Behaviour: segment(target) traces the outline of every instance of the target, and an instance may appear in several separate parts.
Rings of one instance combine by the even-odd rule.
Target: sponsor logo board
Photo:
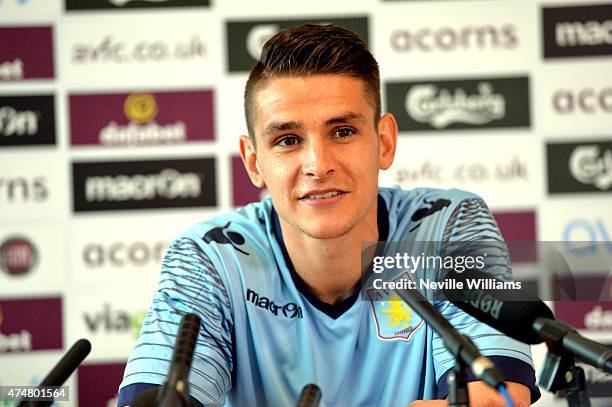
[[[71,279],[82,287],[115,287],[117,281],[142,287],[146,285],[153,292],[158,278],[163,257],[170,241],[189,228],[194,222],[193,215],[176,216],[178,214],[169,214],[165,217],[160,214],[155,217],[154,227],[149,219],[110,220],[106,219],[76,219],[71,226],[70,267],[73,272]],[[117,234],[116,230],[121,230],[122,234]]]
[[[227,22],[227,38],[228,66],[230,72],[249,72],[252,67],[259,59],[262,47],[265,42],[281,30],[308,23],[332,23],[346,28],[358,34],[364,41],[368,42],[368,21],[366,16],[347,17],[327,16],[321,16],[308,19],[302,18],[298,19],[276,20],[239,21],[231,21]]]
[[[117,406],[117,391],[122,380],[126,361],[115,363],[108,363],[84,364],[80,366],[77,371],[78,395],[78,406],[104,407]]]
[[[564,224],[561,234],[561,240],[565,242],[596,242],[600,241],[611,242],[612,230],[609,216],[605,217],[595,216],[588,216],[585,211],[585,215],[578,217],[574,217]]]
[[[0,147],[7,146],[50,145],[54,145],[56,141],[55,126],[55,119],[54,96],[50,95],[44,95],[42,96],[0,96]]]
[[[543,7],[542,12],[543,46],[544,58],[557,58],[597,56],[612,55],[612,4],[600,4],[596,5],[566,6],[562,7]]]
[[[607,74],[608,69],[599,65],[588,64],[582,64],[578,73],[574,64],[559,64],[546,70],[546,74],[541,76],[538,80],[539,95],[545,103],[537,104],[535,113],[540,120],[542,132],[553,136],[557,139],[561,137],[569,139],[576,135],[609,135],[609,124],[612,118],[612,85]]]
[[[534,211],[494,211],[492,213],[504,239],[507,243],[510,254],[510,258],[513,264],[520,263],[533,263],[537,261],[537,247],[535,243],[537,241],[536,226],[536,215]]]
[[[35,153],[23,154],[2,154],[2,173],[0,173],[0,210],[7,219],[25,219],[29,221],[36,219],[46,219],[60,217],[66,213],[66,203],[65,198],[67,193],[65,182],[66,175],[65,162],[57,157],[50,157],[47,153]]]
[[[157,8],[180,7],[185,7],[210,6],[210,0],[66,0],[66,11],[80,10],[111,9],[134,8]]]
[[[479,70],[484,72],[499,71],[500,59],[504,61],[503,67],[508,71],[518,70],[523,71],[531,64],[537,40],[537,34],[531,22],[536,19],[536,8],[518,7],[508,3],[492,2],[473,4],[462,2],[453,3],[452,19],[446,18],[439,13],[439,5],[434,2],[408,2],[390,7],[382,7],[377,13],[377,20],[385,22],[376,28],[375,47],[378,61],[385,61],[381,68],[385,76],[402,77],[438,74],[446,75],[450,65],[455,73],[473,73],[476,60]]]
[[[552,106],[556,113],[561,116],[579,113],[590,115],[600,113],[612,113],[612,87],[607,86],[605,87],[585,87],[577,89],[557,89],[552,96]]]
[[[77,162],[72,164],[73,180],[73,208],[75,212],[146,209],[162,208],[211,207],[217,206],[216,187],[215,158],[199,158],[194,159],[159,160],[153,161]]]
[[[418,142],[404,138],[399,140],[394,163],[389,170],[380,173],[379,178],[381,185],[387,186],[398,185],[405,189],[420,187],[457,188],[477,193],[493,208],[534,206],[541,189],[540,181],[542,176],[540,167],[541,143],[531,138],[526,139],[522,136],[514,136],[500,137],[496,135],[489,138],[484,135],[458,138],[448,136],[439,142],[438,138],[420,137]],[[479,148],[465,148],[475,144]]]
[[[61,7],[59,0],[55,0],[51,1],[47,0],[2,0],[0,3],[0,12],[2,12],[3,16],[26,16],[31,17],[34,15],[59,15]]]
[[[424,80],[417,82],[389,82],[385,85],[388,110],[396,116],[400,132],[458,129],[497,128],[513,128],[530,127],[530,113],[529,82],[527,77],[509,77],[507,78],[495,78],[444,80]]]
[[[135,92],[127,94],[83,94],[69,96],[71,139],[72,145],[88,145],[121,146],[178,143],[193,141],[210,140],[214,138],[213,109],[213,101],[212,92],[195,90],[178,92]],[[92,113],[92,106],[96,107],[97,115]]]
[[[41,26],[39,27],[0,27],[0,81],[13,81],[33,79],[50,79],[54,78],[53,43],[52,44],[53,30],[51,26]]]
[[[536,215],[534,211],[493,211],[494,217],[501,231],[502,235],[506,241],[537,241],[536,230]]]
[[[153,291],[147,287],[127,285],[118,285],[111,289],[106,290],[100,289],[75,294],[71,299],[71,306],[68,313],[71,322],[68,329],[69,337],[72,341],[82,337],[88,338],[92,344],[91,361],[100,358],[127,358],[131,352],[133,346],[140,333],[145,316],[150,305]]]
[[[612,214],[609,209],[609,199],[586,199],[578,195],[571,195],[559,200],[549,200],[543,203],[539,212],[539,239],[544,241],[579,242],[612,242]]]
[[[554,306],[556,318],[580,330],[585,330],[593,332],[598,331],[612,333],[612,281],[607,270],[594,274],[583,274],[566,277],[561,277],[552,283],[557,298],[579,297],[578,300],[555,301]],[[584,300],[589,297],[592,301]]]
[[[0,243],[0,269],[6,273],[13,276],[25,274],[29,272],[34,268],[38,261],[38,251],[34,245],[26,238],[22,237],[9,237]]]
[[[65,287],[67,274],[63,256],[64,230],[60,222],[38,222],[34,224],[20,223],[7,223],[3,224],[0,234],[0,295],[7,294],[41,292],[47,292],[52,289],[60,290]]]
[[[62,349],[63,344],[62,329],[62,299],[58,297],[43,298],[0,299],[0,354],[6,353],[25,352],[40,350]]]
[[[219,22],[212,16],[190,13],[171,19],[157,13],[147,17],[147,24],[141,25],[135,30],[133,20],[116,18],[118,16],[102,15],[97,17],[83,16],[65,21],[60,32],[58,43],[60,62],[63,68],[63,76],[70,86],[107,86],[111,78],[114,85],[132,89],[136,87],[149,87],[153,82],[159,86],[193,86],[194,82],[199,83],[216,78],[221,70],[220,63],[214,56],[220,55],[220,29],[210,28],[219,26]],[[99,30],[88,29],[92,26],[108,28]]]
[[[587,142],[576,143],[547,143],[548,192],[552,194],[561,193],[603,193],[612,191],[612,141],[598,142]]]
[[[243,105],[244,104],[236,102],[243,100],[245,84],[245,78],[241,75],[226,76],[224,79],[222,92],[215,92],[215,110],[217,117],[224,118],[231,118],[231,120],[219,120],[216,124],[216,133],[222,136],[217,138],[220,147],[228,151],[237,152],[238,140],[240,135],[248,135]]]
[[[231,158],[232,162],[232,205],[237,207],[261,200],[267,196],[267,191],[265,188],[259,189],[252,184],[244,167],[242,160],[239,156],[234,156]]]
[[[607,301],[556,301],[554,304],[555,314],[558,319],[578,329],[594,331],[608,331],[612,333],[612,296],[610,296]]]

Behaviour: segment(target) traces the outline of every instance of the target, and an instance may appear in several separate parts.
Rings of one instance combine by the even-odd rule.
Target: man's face
[[[257,146],[256,150],[246,136],[241,137],[241,154],[253,183],[259,187],[266,186],[281,220],[311,238],[326,239],[340,237],[369,222],[376,222],[376,205],[379,169],[387,169],[393,161],[397,129],[393,116],[382,116],[378,129],[375,123],[375,111],[372,99],[361,80],[344,75],[311,75],[305,76],[276,78],[269,81],[257,91],[253,108],[255,120],[253,124]]]

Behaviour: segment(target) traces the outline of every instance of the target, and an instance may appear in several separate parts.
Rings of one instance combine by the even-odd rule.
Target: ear
[[[379,144],[379,165],[380,169],[385,170],[389,168],[393,162],[397,144],[398,128],[397,123],[394,117],[391,113],[385,113],[380,119],[378,128]]]
[[[259,188],[265,187],[265,184],[262,172],[261,171],[257,162],[257,156],[255,146],[254,147],[251,140],[249,136],[242,135],[240,138],[240,153],[243,163],[253,185]]]

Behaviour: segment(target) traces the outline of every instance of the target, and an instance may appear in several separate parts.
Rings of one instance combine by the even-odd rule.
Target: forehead
[[[307,76],[293,76],[274,78],[266,81],[257,89],[254,101],[255,121],[255,126],[257,134],[270,121],[292,120],[297,121],[325,121],[330,117],[348,111],[358,113],[374,120],[374,111],[373,100],[364,82],[360,79],[344,75],[309,75]]]

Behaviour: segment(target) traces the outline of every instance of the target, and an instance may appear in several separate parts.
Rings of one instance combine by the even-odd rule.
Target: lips
[[[329,189],[327,190],[316,190],[310,191],[302,195],[299,199],[319,200],[331,198],[340,195],[346,192],[339,190]]]
[[[323,199],[332,197],[337,195],[341,192],[335,191],[331,191],[333,192],[330,192],[322,194],[312,194],[307,196],[308,199]]]

